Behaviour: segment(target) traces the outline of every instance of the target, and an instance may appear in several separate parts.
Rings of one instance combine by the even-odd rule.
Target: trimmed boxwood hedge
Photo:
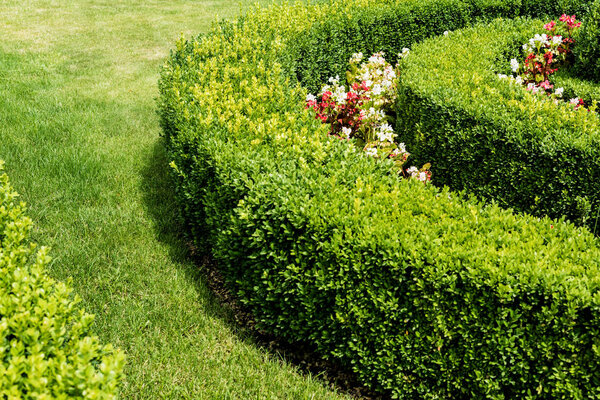
[[[577,46],[574,48],[575,62],[574,68],[578,75],[595,81],[600,83],[600,1],[596,0],[591,6],[583,25],[577,38]]]
[[[509,207],[536,215],[563,216],[577,223],[587,222],[593,229],[600,206],[600,117],[584,109],[574,113],[570,104],[562,103],[556,105],[530,93],[519,86],[497,78],[498,72],[508,73],[510,56],[520,56],[520,46],[536,33],[542,31],[543,21],[524,21],[516,19],[496,21],[425,41],[417,46],[404,64],[399,91],[397,129],[400,139],[405,142],[415,158],[413,162],[431,161],[436,184],[447,185],[453,189],[466,189],[480,196],[492,198]]]
[[[498,17],[513,18],[519,16],[541,17],[548,16],[555,18],[565,12],[570,14],[585,15],[592,0],[437,0],[416,1],[412,0],[369,0],[355,1],[335,8],[327,6],[314,8],[316,14],[309,16],[309,21],[297,19],[293,23],[302,25],[292,33],[293,38],[285,52],[286,56],[292,59],[293,65],[285,65],[286,71],[293,71],[304,87],[313,92],[317,91],[330,76],[344,76],[350,56],[358,51],[368,54],[384,50],[391,62],[402,49],[431,36],[437,36],[448,30],[452,31],[474,23],[479,20],[490,20]]]
[[[109,345],[102,345],[91,333],[92,315],[86,313],[78,307],[78,298],[71,296],[71,290],[67,285],[55,281],[46,274],[45,268],[49,261],[46,248],[36,249],[28,240],[32,222],[25,214],[24,204],[19,203],[0,162],[0,399],[117,399],[124,363],[124,355]]]
[[[296,83],[316,58],[302,52],[310,49],[316,55],[328,37],[342,37],[347,21],[355,21],[365,39],[384,10],[401,10],[425,21],[436,17],[438,1],[378,1],[354,0],[321,5],[284,5],[256,11],[234,23],[222,23],[209,34],[190,41],[180,39],[161,73],[159,109],[177,197],[193,245],[213,253],[229,285],[254,315],[261,327],[286,339],[312,343],[322,355],[352,368],[364,384],[403,399],[476,398],[501,399],[600,399],[600,359],[598,340],[600,329],[600,243],[589,231],[561,221],[519,215],[433,186],[402,179],[391,172],[391,162],[378,162],[354,151],[352,145],[327,136],[327,130],[304,107],[305,90]],[[492,7],[508,10],[500,0],[446,3],[458,10],[470,8],[472,17]],[[356,50],[346,48],[335,55],[341,57]],[[412,40],[421,40],[432,33],[424,31]],[[333,63],[320,73],[335,73]],[[449,27],[442,22],[434,28],[443,31]],[[339,22],[328,26],[330,18]]]

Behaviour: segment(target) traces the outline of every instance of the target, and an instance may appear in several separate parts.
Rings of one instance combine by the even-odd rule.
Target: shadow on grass
[[[387,397],[375,394],[357,382],[353,374],[333,363],[324,360],[318,356],[311,345],[297,343],[291,344],[258,329],[252,317],[236,300],[225,287],[223,280],[214,261],[209,254],[194,254],[185,238],[183,224],[177,210],[177,206],[173,193],[174,189],[169,177],[167,156],[164,147],[164,143],[161,138],[154,145],[146,167],[143,171],[144,199],[147,211],[154,220],[157,240],[168,246],[169,254],[173,261],[182,266],[189,280],[194,283],[197,291],[206,302],[203,306],[208,315],[223,320],[243,342],[257,346],[268,352],[273,358],[298,367],[302,374],[320,378],[324,385],[356,398],[367,399],[387,399]]]
[[[204,310],[209,316],[223,320],[237,332],[233,312],[222,306],[219,301],[211,292],[204,272],[205,268],[200,262],[205,258],[198,255],[192,255],[185,238],[183,225],[177,209],[172,183],[169,177],[169,164],[162,139],[159,139],[153,146],[148,162],[142,172],[143,195],[146,210],[153,220],[156,239],[167,246],[170,258],[183,269],[189,281],[193,282],[196,289],[205,301]]]

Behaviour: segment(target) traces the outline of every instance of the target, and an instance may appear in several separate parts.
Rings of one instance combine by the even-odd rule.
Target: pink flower
[[[559,21],[564,22],[566,23],[568,28],[572,29],[573,28],[577,28],[581,26],[581,22],[577,23],[576,21],[576,17],[575,15],[569,16],[565,14],[564,14],[560,17]]]
[[[547,31],[552,31],[554,28],[556,24],[553,20],[552,21],[544,25],[544,29],[549,30]]]
[[[548,80],[545,81],[540,83],[539,86],[540,87],[546,90],[549,90],[553,88],[553,87]]]

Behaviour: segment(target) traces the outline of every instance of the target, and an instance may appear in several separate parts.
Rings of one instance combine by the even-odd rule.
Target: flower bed
[[[393,55],[417,40],[452,29],[478,15],[520,11],[515,2],[385,1],[354,0],[314,6],[274,6],[267,11],[258,11],[233,24],[222,24],[209,35],[190,41],[180,40],[161,74],[159,106],[178,199],[194,245],[211,251],[230,286],[256,318],[262,328],[290,340],[311,342],[325,358],[333,358],[353,369],[364,384],[404,399],[464,398],[567,398],[584,399],[600,397],[600,358],[596,344],[600,328],[600,250],[597,239],[587,231],[559,221],[520,215],[411,180],[401,179],[393,170],[395,163],[358,154],[349,143],[327,135],[330,130],[305,109],[306,90],[296,85],[297,76],[315,93],[327,78],[345,72],[348,58],[356,51],[384,50]],[[364,48],[355,48],[348,32],[356,32]],[[309,73],[320,53],[325,64]],[[344,44],[329,56],[326,52],[331,43]],[[405,40],[394,43],[384,35],[391,32]],[[367,49],[385,42],[398,48]]]

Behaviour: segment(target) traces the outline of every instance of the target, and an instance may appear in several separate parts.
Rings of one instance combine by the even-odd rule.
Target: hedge
[[[598,240],[587,230],[562,221],[515,214],[493,204],[485,205],[472,198],[400,178],[390,173],[391,163],[377,161],[357,153],[350,144],[327,136],[327,130],[303,106],[306,89],[298,86],[296,76],[311,59],[297,56],[330,18],[355,22],[367,32],[382,9],[431,10],[432,15],[418,14],[424,21],[437,13],[436,1],[401,2],[356,0],[320,5],[284,5],[258,10],[233,24],[222,23],[209,34],[190,41],[181,38],[161,73],[159,108],[177,198],[194,246],[212,252],[228,284],[255,317],[260,327],[293,342],[301,341],[313,344],[322,355],[353,369],[364,384],[400,399],[476,398],[499,399],[600,399],[600,360],[597,339],[600,329],[600,252]],[[469,2],[453,2],[457,9],[483,10],[492,5],[505,9],[501,1],[480,2],[480,9]],[[430,35],[425,31],[414,41]]]
[[[574,69],[578,75],[595,81],[600,83],[600,1],[596,0],[591,6],[577,39],[577,45],[574,49],[575,61]]]
[[[28,240],[32,224],[31,220],[25,216],[24,204],[17,202],[17,195],[10,186],[7,175],[2,172],[2,165],[0,161],[0,398],[7,399],[116,399],[124,362],[124,355],[110,345],[101,345],[96,337],[91,336],[92,315],[87,314],[78,307],[79,298],[71,296],[71,289],[63,283],[56,282],[46,274],[45,269],[50,260],[47,249],[43,247],[37,250]]]
[[[491,20],[498,17],[513,18],[518,16],[547,17],[555,18],[565,12],[570,14],[585,15],[592,0],[439,0],[435,1],[395,0],[365,1],[353,1],[346,5],[331,7],[315,7],[315,15],[297,18],[293,23],[302,26],[290,34],[293,38],[285,52],[285,58],[292,58],[292,65],[284,64],[286,70],[295,72],[295,76],[308,91],[316,92],[330,76],[344,76],[350,56],[358,51],[368,54],[384,51],[393,63],[397,54],[405,47],[410,47],[428,37],[441,35],[444,31],[452,31],[482,20]]]
[[[564,93],[563,98],[567,100],[576,97],[582,98],[587,105],[593,105],[594,100],[599,101],[600,99],[600,84],[583,78],[579,74],[576,70],[570,69],[563,70],[559,70],[553,77],[553,82],[555,83],[555,87],[564,87]]]
[[[414,156],[413,162],[431,161],[436,184],[447,185],[453,189],[466,189],[479,196],[496,199],[500,203],[520,211],[555,217],[564,216],[577,223],[586,223],[594,228],[600,204],[600,120],[597,114],[581,110],[575,113],[568,103],[552,104],[496,76],[499,72],[508,73],[510,57],[521,56],[520,46],[542,29],[543,21],[522,21],[517,19],[496,21],[425,41],[414,48],[413,55],[406,62],[402,71],[398,106],[397,132]]]

